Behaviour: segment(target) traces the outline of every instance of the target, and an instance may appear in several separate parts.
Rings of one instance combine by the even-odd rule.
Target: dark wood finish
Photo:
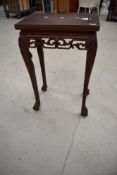
[[[20,50],[30,76],[32,84],[34,90],[35,98],[36,101],[34,107],[35,110],[38,110],[40,106],[40,102],[35,73],[33,64],[31,59],[32,57],[31,53],[29,52],[29,48],[37,48],[37,51],[39,56],[42,73],[43,84],[42,88],[43,92],[47,90],[47,86],[45,69],[44,58],[43,48],[58,49],[66,49],[75,48],[75,47],[80,50],[87,50],[87,55],[85,75],[84,84],[83,97],[82,102],[81,115],[83,116],[87,116],[88,114],[88,110],[86,106],[86,98],[89,93],[89,91],[88,87],[91,74],[93,66],[95,59],[97,48],[97,36],[96,34],[100,27],[99,22],[98,15],[96,14],[55,14],[57,15],[51,14],[40,14],[36,12],[18,23],[15,26],[16,29],[20,30],[19,43]],[[69,39],[70,40],[65,40],[65,39]]]
[[[43,82],[42,90],[45,91],[47,90],[47,86],[46,75],[45,69],[44,56],[43,46],[40,44],[37,44],[37,49],[37,50],[39,57],[41,69]],[[39,42],[40,43],[42,42],[37,40],[37,43]]]
[[[32,55],[29,50],[30,40],[22,37],[21,35],[19,38],[19,45],[22,56],[27,69],[32,83],[33,88],[36,101],[34,106],[33,109],[35,110],[39,110],[40,104],[39,92],[38,91],[37,82],[35,72],[34,66],[32,60]]]

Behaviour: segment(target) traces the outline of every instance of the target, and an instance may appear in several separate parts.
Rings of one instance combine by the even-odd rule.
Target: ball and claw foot
[[[41,89],[43,91],[47,91],[47,85],[43,85]]]
[[[88,116],[88,110],[86,106],[84,106],[81,111],[81,116],[86,117]]]
[[[40,103],[38,102],[36,102],[33,107],[33,110],[38,111],[40,108]]]

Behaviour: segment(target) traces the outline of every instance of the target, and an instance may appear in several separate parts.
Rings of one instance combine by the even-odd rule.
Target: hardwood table
[[[47,89],[46,73],[45,70],[44,55],[43,48],[54,49],[65,49],[76,48],[80,50],[87,50],[86,66],[85,70],[84,85],[82,102],[81,113],[82,116],[87,116],[88,114],[88,109],[86,106],[86,98],[89,93],[89,89],[88,88],[90,77],[94,63],[96,55],[97,47],[97,31],[99,31],[100,26],[99,21],[98,14],[83,14],[85,13],[77,14],[41,14],[37,12],[36,12],[22,20],[16,24],[15,23],[15,28],[20,31],[19,41],[19,45],[21,53],[27,69],[31,80],[36,102],[35,103],[33,109],[35,110],[39,110],[40,106],[40,101],[35,72],[34,66],[32,60],[32,55],[30,51],[29,52],[29,48],[37,48],[37,50],[39,57],[42,74],[43,83],[42,90],[42,91],[46,91]],[[71,57],[71,61],[72,63],[72,59]]]

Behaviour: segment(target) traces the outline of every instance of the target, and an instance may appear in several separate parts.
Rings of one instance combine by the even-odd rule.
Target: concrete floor
[[[80,112],[82,97],[82,93],[84,72],[85,58],[86,52],[75,50],[45,50],[45,57],[48,85],[48,90],[45,94],[40,90],[41,108],[39,112],[33,112],[32,107],[34,102],[34,98],[32,89],[28,75],[20,54],[17,41],[19,32],[14,29],[14,24],[19,20],[12,18],[7,19],[4,15],[0,15],[0,100],[0,175],[117,175],[117,23],[106,22],[105,18],[101,18],[101,28],[98,34],[98,50],[96,60],[91,79],[90,84],[91,93],[87,99],[87,103],[89,110],[89,116],[85,118],[80,117]],[[33,60],[35,65],[39,88],[40,89],[42,84],[38,59],[36,51],[32,50],[34,56]]]

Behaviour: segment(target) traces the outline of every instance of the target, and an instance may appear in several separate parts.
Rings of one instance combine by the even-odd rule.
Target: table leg
[[[44,55],[43,47],[41,45],[37,45],[37,51],[39,58],[41,68],[43,83],[43,85],[41,89],[43,90],[41,91],[46,91],[47,90],[47,86],[46,75],[45,68]]]
[[[39,110],[40,106],[40,101],[39,94],[38,90],[36,77],[35,72],[34,66],[32,60],[32,55],[29,50],[29,46],[30,40],[28,39],[26,39],[21,36],[19,38],[19,45],[21,53],[27,69],[31,80],[34,92],[36,102],[35,103],[33,109],[35,110]]]
[[[83,95],[82,104],[81,115],[85,117],[88,116],[88,108],[86,106],[86,98],[89,93],[89,91],[88,87],[91,74],[95,59],[97,48],[97,40],[93,40],[95,41],[91,41],[88,43],[87,56],[86,62],[85,75],[84,84]]]

